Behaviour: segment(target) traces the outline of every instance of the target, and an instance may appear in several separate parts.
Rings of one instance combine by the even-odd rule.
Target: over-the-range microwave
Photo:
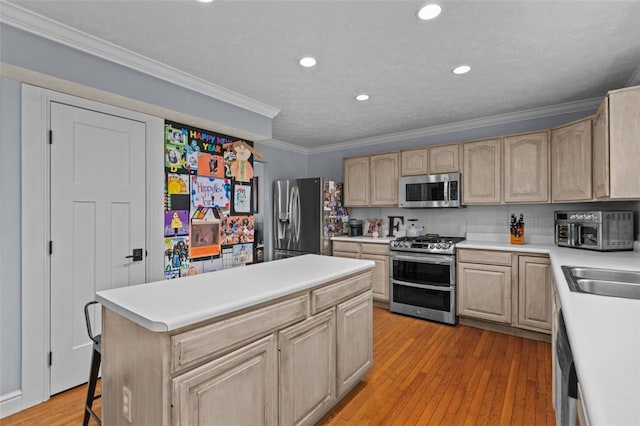
[[[399,207],[406,208],[426,208],[461,207],[461,178],[460,173],[453,173],[449,174],[441,174],[410,176],[399,177]]]

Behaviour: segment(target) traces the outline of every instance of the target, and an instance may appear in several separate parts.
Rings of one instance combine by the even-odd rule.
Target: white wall
[[[20,389],[21,379],[20,369],[21,359],[21,350],[20,321],[21,317],[20,230],[21,219],[20,204],[21,197],[20,177],[21,173],[20,168],[20,84],[11,80],[0,78],[0,225],[3,223],[0,240],[0,397]]]
[[[554,220],[553,215],[555,210],[581,210],[585,209],[594,210],[604,209],[613,210],[633,210],[635,219],[635,239],[640,240],[639,220],[640,212],[640,202],[599,202],[595,203],[530,204],[519,205],[515,204],[488,206],[468,206],[463,208],[449,209],[412,209],[390,208],[352,208],[352,217],[362,219],[370,217],[382,217],[385,224],[384,230],[387,231],[388,216],[404,216],[406,226],[408,219],[418,219],[418,223],[425,228],[425,233],[437,233],[441,235],[456,236],[465,236],[469,234],[474,234],[479,237],[483,234],[503,235],[504,242],[508,242],[510,215],[524,215],[525,227],[525,243],[544,243],[553,244],[554,226]]]

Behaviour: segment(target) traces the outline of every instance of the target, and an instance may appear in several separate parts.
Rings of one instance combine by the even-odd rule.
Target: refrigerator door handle
[[[296,241],[299,242],[300,240],[300,236],[301,210],[300,195],[299,190],[300,189],[296,188]]]

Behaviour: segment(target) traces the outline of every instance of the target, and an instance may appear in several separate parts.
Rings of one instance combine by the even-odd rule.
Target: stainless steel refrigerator
[[[342,206],[342,183],[318,178],[307,178],[305,179],[275,181],[273,185],[273,216],[274,258],[278,259],[312,253],[330,255],[331,251],[330,238],[335,235],[343,235],[344,223],[348,222],[348,210]]]

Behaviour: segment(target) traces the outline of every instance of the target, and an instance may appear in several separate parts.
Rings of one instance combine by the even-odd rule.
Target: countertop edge
[[[297,281],[280,287],[275,284],[267,287],[260,293],[251,293],[251,287],[237,299],[220,301],[217,306],[203,308],[199,306],[185,314],[166,315],[162,320],[156,319],[157,315],[140,301],[139,295],[135,295],[135,287],[147,286],[144,291],[152,291],[156,289],[163,289],[163,285],[177,283],[180,279],[143,284],[135,286],[96,292],[96,299],[104,306],[135,323],[153,332],[167,332],[201,322],[213,320],[218,317],[281,298],[357,274],[372,270],[376,264],[372,260],[335,258],[328,256],[307,255],[271,262],[267,262],[263,265],[283,262],[287,265],[296,264],[297,260],[306,257],[313,260],[313,256],[320,258],[340,259],[341,264],[337,272],[332,271],[324,272],[320,275],[300,278],[300,285]],[[132,301],[127,300],[127,292],[133,294]],[[242,268],[232,269],[242,274]],[[210,286],[219,285],[211,282]],[[213,291],[207,283],[208,290]],[[195,277],[184,277],[187,279]]]

